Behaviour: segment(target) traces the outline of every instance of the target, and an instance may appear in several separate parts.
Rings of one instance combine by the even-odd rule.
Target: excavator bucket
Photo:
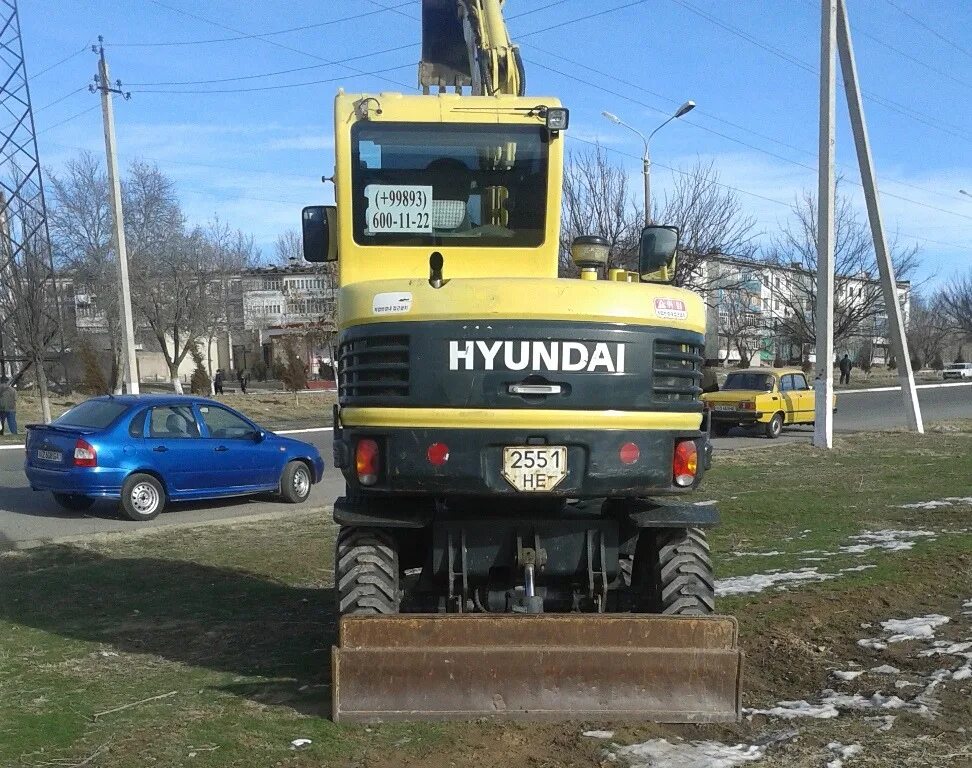
[[[661,722],[725,722],[739,719],[743,654],[738,647],[738,625],[733,617],[676,617],[628,614],[454,614],[438,615],[405,614],[390,616],[348,616],[341,619],[338,645],[332,649],[333,719],[337,722],[363,722],[478,718],[485,716],[521,720],[616,719],[646,719]]]

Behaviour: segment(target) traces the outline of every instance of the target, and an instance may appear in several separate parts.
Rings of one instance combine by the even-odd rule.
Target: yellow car
[[[719,391],[703,394],[702,399],[710,413],[713,435],[725,436],[733,426],[762,425],[766,436],[772,439],[779,437],[784,425],[799,424],[812,424],[815,419],[815,393],[801,368],[756,368],[731,371]]]

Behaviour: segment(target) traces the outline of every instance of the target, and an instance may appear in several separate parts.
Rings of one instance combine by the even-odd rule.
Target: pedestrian
[[[850,384],[850,374],[852,367],[852,363],[847,353],[846,352],[839,362],[840,377],[839,384]]]
[[[719,392],[719,387],[717,375],[715,367],[719,361],[711,359],[706,359],[703,367],[701,383],[702,393]]]
[[[222,395],[224,386],[224,374],[222,369],[217,369],[214,379],[214,389],[216,395]]]
[[[6,427],[9,427],[10,433],[14,435],[18,434],[17,430],[16,413],[16,391],[6,376],[0,376],[0,435],[3,435]]]
[[[249,375],[246,369],[242,369],[239,374],[239,381],[242,394],[246,394],[249,379]]]

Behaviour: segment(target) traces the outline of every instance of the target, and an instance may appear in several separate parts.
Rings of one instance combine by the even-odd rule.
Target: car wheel
[[[54,493],[53,496],[57,504],[64,509],[70,511],[86,511],[94,504],[95,500],[94,498],[82,495],[72,494]]]
[[[280,494],[285,501],[295,504],[304,502],[309,496],[312,483],[311,471],[303,461],[291,461],[285,467],[282,474],[280,484]]]
[[[146,521],[157,517],[165,507],[166,499],[164,488],[157,478],[146,474],[133,474],[127,478],[122,488],[121,497],[121,506],[125,516],[134,521]]]
[[[772,418],[765,426],[765,434],[767,438],[772,439],[779,437],[782,431],[783,423],[783,413],[776,413]]]

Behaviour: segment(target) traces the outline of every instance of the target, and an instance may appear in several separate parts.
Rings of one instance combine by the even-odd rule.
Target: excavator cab
[[[734,720],[739,714],[742,660],[735,619],[714,614],[714,576],[705,530],[718,522],[718,510],[683,498],[702,482],[710,449],[699,398],[706,309],[699,295],[666,284],[677,248],[677,230],[666,227],[645,228],[637,271],[609,267],[610,243],[596,236],[578,237],[570,248],[581,279],[557,277],[562,263],[560,220],[567,111],[556,98],[524,96],[523,64],[505,29],[501,0],[423,0],[423,95],[339,93],[335,101],[335,208],[304,209],[305,253],[309,260],[337,259],[339,282],[338,400],[334,423],[334,462],[346,480],[346,493],[336,500],[335,586],[341,615],[338,644],[333,648],[333,718],[342,721],[499,717],[520,719],[639,718],[684,722]]]

